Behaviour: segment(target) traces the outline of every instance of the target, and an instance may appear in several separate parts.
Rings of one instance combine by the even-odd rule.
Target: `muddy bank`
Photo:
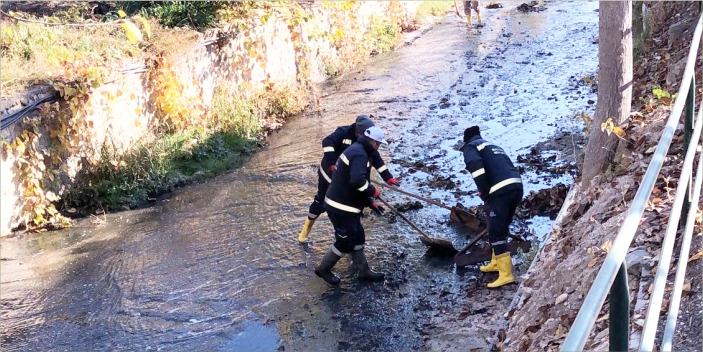
[[[597,22],[594,3],[553,3],[543,12],[520,14],[514,7],[485,11],[485,27],[469,29],[454,15],[396,52],[377,55],[373,63],[347,75],[341,83],[326,85],[321,112],[295,116],[269,138],[269,145],[251,157],[241,168],[216,178],[175,191],[171,197],[157,199],[153,207],[82,220],[74,229],[2,240],[2,334],[2,343],[8,350],[141,349],[214,350],[260,348],[270,350],[483,350],[502,318],[517,287],[489,291],[485,285],[496,277],[479,273],[476,266],[456,270],[452,259],[429,255],[411,228],[402,222],[389,223],[386,217],[366,216],[367,252],[371,265],[387,274],[384,284],[358,283],[346,257],[334,269],[343,278],[340,287],[331,287],[314,275],[313,269],[332,242],[332,226],[324,216],[314,224],[308,249],[295,243],[316,188],[316,169],[322,155],[318,142],[338,126],[350,124],[358,113],[370,113],[394,142],[380,151],[404,189],[452,204],[478,207],[474,186],[456,147],[464,128],[479,123],[486,138],[502,146],[514,160],[544,142],[539,167],[525,168],[526,195],[533,191],[549,199],[560,183],[568,186],[574,178],[568,173],[538,173],[568,162],[568,151],[550,142],[560,135],[580,134],[582,125],[572,117],[579,111],[591,111],[592,92],[570,85],[569,76],[582,77],[595,71],[595,53],[590,46]],[[431,235],[451,239],[458,248],[469,241],[467,230],[450,223],[446,209],[425,205],[404,213]],[[551,226],[548,209],[536,208],[512,229],[541,237]],[[530,254],[515,256],[516,272],[525,272]],[[383,192],[394,205],[409,202],[408,198]],[[568,21],[563,18],[566,11],[572,14]]]

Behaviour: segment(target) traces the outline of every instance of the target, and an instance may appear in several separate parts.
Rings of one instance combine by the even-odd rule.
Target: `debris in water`
[[[547,7],[539,3],[541,2],[535,1],[531,1],[529,4],[525,3],[521,4],[517,9],[521,12],[527,13],[528,12],[538,12],[545,11]]]
[[[456,189],[458,184],[462,183],[460,180],[454,181],[452,179],[452,175],[447,176],[435,175],[427,181],[427,185],[433,188],[439,189],[450,190]]]
[[[537,192],[531,192],[522,202],[518,211],[520,218],[528,218],[536,215],[543,216],[548,216],[552,219],[554,219],[560,210],[568,193],[568,189],[566,185],[560,183],[551,188],[541,190]]]
[[[423,204],[418,201],[407,201],[409,202],[402,203],[399,205],[395,206],[395,209],[399,211],[400,212],[406,212],[412,210],[416,210],[424,208]]]

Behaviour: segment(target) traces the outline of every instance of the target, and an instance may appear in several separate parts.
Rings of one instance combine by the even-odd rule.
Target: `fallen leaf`
[[[664,298],[662,302],[660,311],[663,313],[667,312],[668,311],[669,299]]]
[[[597,262],[597,257],[595,257],[591,259],[588,264],[588,267],[593,267]]]
[[[607,240],[601,247],[601,249],[606,252],[610,252],[609,251],[612,246],[612,242],[611,240]]]
[[[563,302],[568,298],[568,294],[567,293],[563,293],[557,297],[555,301],[555,305],[561,304]]]
[[[692,255],[688,260],[688,262],[694,261],[700,259],[702,256],[703,258],[703,250],[699,250],[696,254]]]
[[[682,288],[682,291],[687,292],[689,292],[691,289],[691,282],[689,281],[690,282],[685,282]]]
[[[618,136],[621,138],[624,138],[626,135],[625,131],[620,127],[616,126],[614,127],[613,128],[613,132]]]

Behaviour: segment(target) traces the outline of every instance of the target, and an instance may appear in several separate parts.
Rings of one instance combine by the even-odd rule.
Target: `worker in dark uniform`
[[[307,242],[310,231],[315,221],[325,210],[323,204],[324,198],[334,173],[338,157],[363,134],[366,130],[374,125],[373,121],[366,115],[359,115],[355,123],[348,126],[339,127],[322,141],[324,156],[318,171],[318,190],[313,202],[310,206],[308,215],[302,230],[298,236],[298,240],[301,244]],[[398,185],[399,183],[393,176],[383,161],[380,155],[377,151],[371,157],[371,164],[380,174],[384,181],[390,185]]]
[[[352,261],[359,271],[359,280],[380,281],[384,280],[384,274],[375,272],[369,267],[364,251],[365,239],[365,233],[361,221],[362,210],[366,207],[370,207],[375,213],[382,214],[384,209],[373,200],[380,197],[380,190],[374,187],[370,182],[370,174],[372,155],[376,154],[380,144],[387,144],[383,137],[383,131],[379,128],[374,126],[366,130],[364,134],[341,155],[337,161],[337,166],[323,204],[335,229],[335,242],[324,256],[320,264],[315,270],[316,275],[322,278],[327,282],[334,285],[339,284],[340,280],[331,270],[344,254],[351,253]]]
[[[482,272],[498,272],[499,276],[497,280],[488,284],[490,289],[514,282],[511,257],[506,241],[511,221],[523,195],[523,187],[520,175],[502,148],[488,142],[481,137],[479,126],[472,126],[464,131],[464,145],[461,149],[463,153],[467,171],[471,173],[479,191],[479,195],[486,204],[488,209],[488,232],[493,252],[492,259],[488,265],[479,267]]]
[[[477,19],[479,24],[481,24],[482,19],[481,18],[478,1],[463,1],[464,8],[464,12],[469,25],[470,24],[472,23],[471,12],[471,10],[475,11],[477,15]]]

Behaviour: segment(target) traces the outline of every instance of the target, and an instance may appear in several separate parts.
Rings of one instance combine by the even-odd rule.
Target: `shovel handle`
[[[488,229],[487,228],[482,231],[468,244],[461,249],[456,255],[460,255],[467,251],[470,248],[480,239],[486,234]]]
[[[451,211],[454,210],[450,207],[431,199],[426,198],[409,192],[405,191],[393,186],[387,185],[383,183],[379,183],[384,187],[395,191],[412,197],[443,208]]]
[[[421,237],[429,238],[431,238],[427,235],[411,221],[387,202],[383,199],[380,196],[378,199],[394,213],[406,222],[414,229],[419,233]]]

